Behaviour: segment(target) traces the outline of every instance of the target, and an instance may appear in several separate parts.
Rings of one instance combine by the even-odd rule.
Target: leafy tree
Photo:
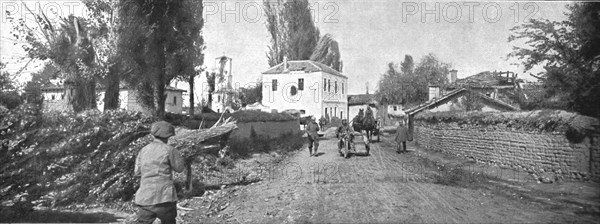
[[[379,82],[376,94],[379,101],[384,104],[416,104],[424,102],[428,99],[428,85],[433,84],[444,85],[448,82],[446,76],[450,69],[450,65],[439,60],[434,54],[430,53],[422,58],[418,65],[413,70],[414,64],[412,56],[406,55],[404,60],[401,65],[400,69],[395,63],[388,63],[388,69]]]
[[[175,55],[171,56],[169,64],[172,73],[177,74],[181,74],[176,78],[189,82],[190,103],[189,114],[194,114],[194,106],[195,104],[193,95],[194,91],[194,78],[203,72],[204,56],[203,50],[205,49],[204,40],[201,34],[201,30],[203,26],[204,22],[202,15],[203,6],[202,5],[202,1],[196,0],[188,0],[183,3],[185,6],[183,10],[185,15],[193,18],[193,20],[188,21],[185,23],[180,23],[178,29],[180,29],[178,41],[182,46],[176,51]]]
[[[432,53],[430,53],[421,59],[421,60],[417,66],[414,71],[416,75],[425,77],[427,82],[426,84],[431,84],[444,85],[448,83],[447,76],[450,70],[451,65],[447,63],[441,61]]]
[[[383,75],[383,77],[379,80],[378,89],[376,93],[378,100],[381,104],[391,104],[404,103],[405,97],[400,94],[405,91],[400,89],[405,88],[402,85],[402,73],[397,72],[397,67],[392,61],[388,65],[388,69]]]
[[[194,62],[189,60],[197,60],[193,55],[198,55],[189,46],[201,47],[197,38],[201,29],[201,25],[194,17],[201,3],[189,0],[185,1],[171,0],[121,0],[119,13],[123,21],[120,46],[123,50],[123,54],[132,63],[127,67],[133,70],[132,75],[125,79],[137,89],[142,98],[142,102],[154,110],[154,114],[159,117],[164,116],[165,88],[170,81],[181,75],[188,76],[194,72]]]
[[[327,34],[321,37],[310,58],[310,60],[317,61],[329,66],[336,70],[341,72],[342,67],[342,63],[340,60],[341,55],[340,55],[338,43],[335,40],[331,34]]]
[[[51,84],[50,80],[61,78],[60,69],[55,66],[52,62],[47,62],[41,70],[37,72],[32,73],[32,79],[26,83],[24,90],[26,99],[28,103],[40,104],[43,102],[41,89],[45,86],[49,86]]]
[[[11,76],[8,72],[4,70],[6,65],[0,61],[0,105],[6,106],[9,110],[17,107],[22,103],[22,99],[15,86],[13,80]]]
[[[117,109],[119,108],[120,77],[125,75],[128,71],[123,69],[123,65],[126,61],[119,55],[120,49],[118,46],[120,39],[120,28],[121,20],[118,14],[120,5],[118,1],[106,0],[85,0],[83,1],[89,12],[89,22],[97,29],[97,34],[92,42],[96,51],[96,62],[98,66],[99,73],[98,78],[103,83],[105,88],[104,101],[104,110]]]
[[[262,82],[257,82],[257,85],[252,87],[244,88],[240,88],[240,96],[241,106],[243,107],[247,105],[262,101]]]
[[[414,63],[413,59],[411,55],[405,55],[404,61],[401,64],[401,70],[403,74],[413,74],[414,70]]]
[[[206,72],[206,76],[208,85],[208,91],[207,102],[206,106],[210,108],[212,107],[212,95],[213,93],[216,89],[216,79],[217,73],[211,72],[213,73]]]
[[[65,81],[65,95],[68,100],[69,104],[75,112],[96,107],[96,94],[95,90],[96,86],[96,79],[98,72],[95,60],[97,55],[91,41],[97,34],[96,30],[92,27],[88,21],[80,17],[70,16],[63,18],[56,24],[51,23],[41,9],[39,14],[33,13],[29,8],[24,5],[27,10],[36,17],[38,28],[31,28],[25,24],[24,19],[12,20],[14,29],[13,35],[18,39],[22,39],[28,43],[22,46],[30,58],[42,60],[50,59],[61,72],[61,76]]]
[[[315,26],[311,13],[309,4],[307,0],[279,0],[276,2],[264,0],[265,12],[267,19],[266,27],[271,37],[271,45],[267,54],[268,61],[270,66],[274,66],[282,62],[285,56],[290,60],[306,60],[310,59],[317,44],[320,36],[318,28]]]
[[[600,65],[600,21],[599,16],[600,4],[589,2],[573,3],[568,6],[567,20],[559,22],[542,19],[533,19],[528,23],[512,28],[513,34],[509,37],[509,41],[525,40],[526,47],[516,47],[508,56],[522,61],[526,71],[537,65],[543,66],[547,73],[543,80],[545,87],[545,101],[566,102],[563,109],[573,110],[586,115],[600,117],[600,105],[595,102],[600,96],[600,75],[598,69]]]

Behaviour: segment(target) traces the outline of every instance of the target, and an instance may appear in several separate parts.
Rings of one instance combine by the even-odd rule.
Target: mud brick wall
[[[414,139],[418,145],[429,150],[434,150],[474,159],[481,162],[491,163],[503,167],[515,168],[538,175],[545,175],[550,174],[558,179],[577,180],[600,180],[600,135],[596,132],[587,133],[576,141],[569,140],[565,131],[558,128],[553,131],[529,129],[521,130],[501,124],[483,124],[476,122],[462,122],[454,120],[448,120],[436,122],[415,118]]]

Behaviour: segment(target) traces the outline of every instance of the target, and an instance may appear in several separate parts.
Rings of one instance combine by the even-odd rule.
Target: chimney
[[[284,56],[283,61],[283,68],[284,72],[287,72],[288,71],[288,67],[287,56]]]
[[[430,101],[436,98],[440,97],[440,87],[437,85],[431,85],[431,83],[428,87],[429,89],[428,93],[429,93],[428,101]]]
[[[457,79],[457,70],[454,69],[450,71],[450,76],[449,81],[450,83],[454,83]]]

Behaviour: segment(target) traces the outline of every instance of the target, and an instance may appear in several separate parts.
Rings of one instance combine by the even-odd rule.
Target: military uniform
[[[336,137],[339,139],[338,144],[338,149],[342,149],[342,143],[343,145],[341,137],[346,133],[349,133],[349,138],[350,144],[353,144],[354,135],[353,134],[354,130],[350,125],[346,124],[339,127],[338,128],[336,133]]]
[[[179,151],[166,144],[168,138],[174,135],[174,127],[165,121],[152,124],[151,133],[155,138],[153,142],[141,149],[136,159],[134,174],[141,177],[140,186],[135,195],[134,203],[139,207],[137,215],[137,223],[152,223],[158,217],[163,224],[176,222],[177,211],[176,208],[177,197],[173,181],[172,171],[181,172],[185,169],[184,160]]]
[[[395,140],[396,141],[398,145],[397,150],[398,153],[400,153],[402,147],[402,151],[406,151],[406,141],[410,140],[409,139],[409,137],[408,128],[402,123],[401,122],[396,131],[396,135]]]
[[[320,129],[317,123],[312,119],[311,119],[306,128],[306,130],[308,137],[309,144],[308,145],[310,156],[314,156],[317,152],[319,144],[318,137],[318,132]],[[314,155],[313,153],[313,145],[314,146]]]

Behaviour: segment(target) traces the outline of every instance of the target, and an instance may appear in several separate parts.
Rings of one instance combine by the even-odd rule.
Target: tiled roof
[[[318,71],[324,72],[335,75],[345,77],[346,79],[346,76],[328,66],[321,63],[315,61],[305,60],[300,60],[296,61],[287,61],[287,67],[288,71],[284,71],[283,62],[275,66],[262,73],[265,74],[279,74],[286,73],[290,71],[295,71],[316,72],[320,72]]]
[[[49,84],[42,87],[41,86],[41,90],[62,90],[64,89],[64,85],[59,85]],[[186,90],[184,90],[176,88],[169,86],[168,86],[164,89],[166,90],[173,91],[186,92]],[[96,87],[98,91],[99,90],[103,90],[105,89],[104,85],[97,83]],[[125,84],[121,83],[120,85],[120,89],[129,89]]]
[[[486,72],[481,72],[475,75],[469,76],[461,79],[457,79],[451,86],[456,88],[464,86],[479,87],[503,86],[509,85],[513,85],[513,83],[509,82],[507,77],[493,73],[489,71],[484,71]]]
[[[356,95],[348,95],[348,105],[359,105],[372,104],[376,104],[375,95],[373,94],[360,94]]]
[[[525,101],[530,101],[538,99],[542,96],[544,95],[545,91],[544,92],[544,87],[542,83],[520,83],[519,86],[521,92],[523,97],[524,97]]]
[[[451,99],[461,96],[460,92],[461,94],[470,90],[464,88],[460,88],[452,91],[438,98],[428,101],[424,103],[408,109],[404,110],[405,113],[412,115],[427,109],[433,108],[447,102]],[[496,106],[501,107],[509,111],[516,111],[520,109],[499,100],[488,97],[480,93],[472,92],[477,96],[485,102],[483,103],[492,104]]]

